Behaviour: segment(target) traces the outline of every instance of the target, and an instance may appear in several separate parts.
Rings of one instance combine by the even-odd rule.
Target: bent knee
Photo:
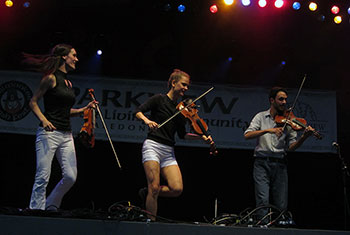
[[[156,184],[153,184],[149,185],[148,191],[152,196],[153,197],[157,197],[159,195],[160,189],[160,185]]]
[[[179,186],[171,188],[172,195],[175,197],[177,197],[181,195],[183,191],[183,187],[182,186]]]
[[[63,183],[68,185],[72,185],[76,182],[77,176],[77,174],[66,174],[65,176],[64,174],[62,181],[63,179]]]

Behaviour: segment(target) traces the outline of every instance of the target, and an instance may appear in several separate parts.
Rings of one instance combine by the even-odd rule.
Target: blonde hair
[[[172,83],[173,81],[178,82],[182,77],[186,77],[190,79],[190,76],[185,72],[178,69],[174,69],[174,70],[171,74],[168,80],[168,88],[170,89],[172,87]]]

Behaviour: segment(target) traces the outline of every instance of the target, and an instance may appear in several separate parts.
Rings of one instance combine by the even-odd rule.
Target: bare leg
[[[154,161],[148,161],[143,163],[147,180],[148,188],[148,193],[146,199],[146,210],[152,214],[152,215],[156,215],[157,213],[157,199],[159,194],[160,188],[160,166],[158,162]],[[149,216],[150,219],[154,221],[157,219],[153,216]]]
[[[154,161],[148,161],[144,163],[144,168],[148,184],[148,193],[146,199],[146,210],[153,215],[157,215],[157,202],[158,196],[169,197],[177,197],[182,193],[183,187],[182,177],[181,172],[178,165],[173,165],[165,167],[161,169],[158,162]],[[167,182],[169,186],[160,186],[160,171]],[[156,218],[153,216],[148,217],[155,222]]]
[[[176,197],[180,196],[183,190],[183,186],[182,175],[180,169],[178,165],[170,165],[172,166],[168,166],[161,169],[162,176],[166,179],[168,186],[161,186],[160,190],[159,195],[163,197]]]

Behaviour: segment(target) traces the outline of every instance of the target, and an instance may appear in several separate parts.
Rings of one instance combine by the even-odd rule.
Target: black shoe
[[[54,205],[50,205],[48,206],[47,206],[45,210],[47,211],[54,212],[58,212],[59,210],[59,208]]]
[[[146,200],[148,192],[148,188],[146,187],[142,188],[141,188],[138,193],[139,196],[141,200],[141,208],[146,209]]]

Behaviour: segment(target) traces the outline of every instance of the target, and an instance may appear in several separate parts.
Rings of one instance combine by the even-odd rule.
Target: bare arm
[[[86,109],[91,108],[96,108],[96,104],[98,104],[98,102],[96,101],[92,101],[88,103],[89,104],[83,107],[78,109],[73,109],[73,107],[70,111],[70,116],[74,117],[77,116],[78,116],[86,110]]]
[[[73,107],[70,111],[70,116],[73,117],[78,116],[85,111],[88,107],[89,106],[87,106],[77,109],[73,109]]]
[[[277,135],[278,137],[282,135],[283,131],[282,132],[282,127],[278,127],[276,128],[272,128],[263,130],[251,131],[248,132],[244,134],[245,139],[251,139],[259,137],[267,133],[273,133]]]
[[[314,130],[311,126],[308,126],[305,130],[305,131],[301,137],[295,142],[290,145],[288,149],[289,151],[293,151],[300,147],[309,136],[311,136]]]
[[[138,119],[143,121],[150,129],[157,129],[158,125],[156,122],[150,120],[141,112],[137,112],[135,115]]]
[[[43,96],[47,91],[49,89],[53,88],[56,84],[56,79],[54,75],[50,74],[49,76],[43,77],[40,83],[39,87],[35,92],[29,103],[29,105],[33,112],[40,121],[45,129],[49,131],[55,130],[56,128],[52,123],[48,121],[42,112],[38,104],[38,102]]]

